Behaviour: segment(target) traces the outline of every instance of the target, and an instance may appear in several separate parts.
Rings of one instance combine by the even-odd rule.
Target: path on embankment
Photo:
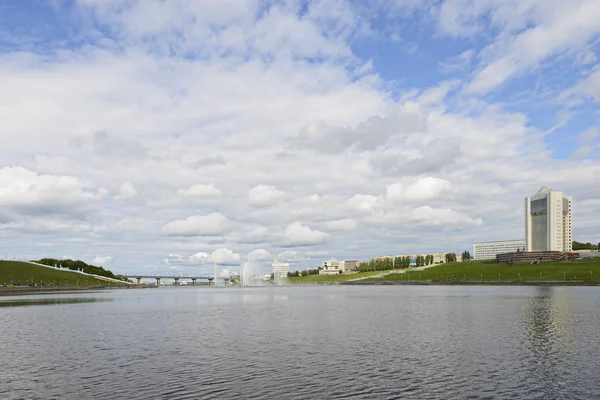
[[[357,278],[348,280],[347,282],[354,282],[359,281],[376,278],[383,278],[389,275],[394,274],[404,274],[408,272],[415,272],[422,271],[429,268],[438,266],[441,264],[435,264],[431,265],[418,267],[414,267],[405,269],[388,271],[383,272],[380,274],[376,275]]]

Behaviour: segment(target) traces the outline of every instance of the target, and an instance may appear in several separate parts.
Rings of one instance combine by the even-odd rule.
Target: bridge
[[[181,276],[159,275],[122,275],[129,279],[136,279],[138,285],[141,284],[142,279],[156,279],[157,286],[160,286],[160,279],[174,279],[174,285],[177,286],[179,285],[179,279],[188,279],[192,281],[192,285],[196,285],[196,280],[207,280],[209,285],[214,284],[214,277],[210,276]],[[225,277],[222,279],[227,283],[231,278]]]

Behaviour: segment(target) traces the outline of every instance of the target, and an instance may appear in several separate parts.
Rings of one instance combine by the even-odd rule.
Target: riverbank
[[[359,281],[352,281],[340,282],[339,285],[356,285],[377,286],[384,285],[388,286],[393,285],[408,285],[445,286],[600,286],[600,283],[588,281],[534,281],[474,281],[416,281],[384,280],[363,280]]]
[[[79,292],[102,291],[114,290],[131,289],[140,289],[144,287],[114,285],[106,286],[102,285],[94,286],[38,286],[0,286],[0,296],[26,295],[31,294],[47,294],[58,293]]]
[[[425,267],[355,273],[347,273],[339,275],[320,275],[288,279],[290,284],[374,284],[371,282],[394,282],[384,284],[416,284],[410,282],[426,282],[420,284],[429,284],[452,285],[458,284],[479,285],[546,285],[551,283],[558,285],[584,285],[595,286],[600,284],[600,259],[581,259],[583,260],[567,261],[543,262],[538,264],[524,263],[516,263],[512,265],[486,261],[475,261],[439,264]]]

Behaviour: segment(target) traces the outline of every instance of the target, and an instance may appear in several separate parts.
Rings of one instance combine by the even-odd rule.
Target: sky
[[[44,257],[80,259],[122,273],[202,274],[211,271],[214,263],[228,273],[239,272],[239,264],[249,259],[268,270],[274,257],[296,269],[315,267],[328,259],[363,260],[386,254],[472,250],[472,242],[524,238],[523,199],[545,186],[572,195],[574,240],[600,242],[600,2],[596,0],[217,0],[0,0],[0,252],[2,258],[37,259]]]

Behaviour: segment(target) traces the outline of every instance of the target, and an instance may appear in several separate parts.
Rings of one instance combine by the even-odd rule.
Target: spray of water
[[[252,260],[249,256],[248,259],[244,262],[241,265],[240,279],[243,286],[262,286],[264,282],[261,273],[261,263],[257,262],[256,260]]]

